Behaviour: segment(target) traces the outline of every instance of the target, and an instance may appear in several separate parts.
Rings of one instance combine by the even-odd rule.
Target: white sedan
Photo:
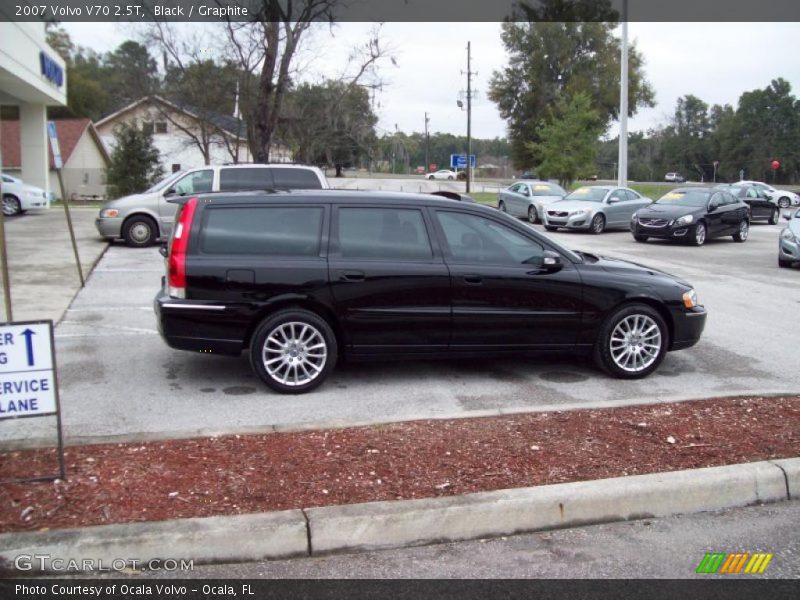
[[[455,180],[457,177],[457,173],[453,171],[444,169],[429,174],[425,177],[430,180],[435,180],[433,179],[442,180]]]
[[[3,214],[6,216],[14,216],[20,214],[29,209],[44,209],[49,208],[49,199],[45,191],[40,188],[25,184],[22,180],[2,173],[2,200]]]
[[[786,190],[777,189],[763,182],[751,181],[741,181],[738,183],[752,185],[763,191],[772,202],[782,208],[787,208],[800,205],[800,196],[796,193]]]

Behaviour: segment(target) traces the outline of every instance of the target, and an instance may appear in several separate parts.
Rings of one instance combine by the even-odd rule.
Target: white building
[[[3,3],[0,7],[0,104],[17,106],[19,110],[20,130],[20,176],[26,183],[50,191],[46,106],[66,106],[67,79],[65,63],[56,52],[46,42],[45,25],[41,22],[10,22],[14,8],[12,4]]]

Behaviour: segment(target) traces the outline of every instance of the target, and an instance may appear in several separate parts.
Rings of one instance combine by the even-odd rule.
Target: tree
[[[163,169],[160,164],[158,151],[153,145],[152,134],[139,127],[137,122],[130,124],[121,124],[115,131],[115,142],[110,164],[107,170],[107,181],[113,196],[118,197],[140,192],[149,187],[163,176]]]
[[[489,98],[498,105],[501,116],[507,120],[512,159],[515,167],[521,169],[534,167],[541,159],[534,153],[541,123],[549,118],[550,108],[564,97],[568,103],[576,94],[585,93],[598,113],[603,131],[619,114],[620,42],[613,34],[614,22],[535,22],[507,22],[503,24],[501,38],[509,57],[509,63],[503,70],[494,72],[490,81]],[[644,77],[642,55],[632,46],[629,51],[629,114],[634,115],[638,107],[654,105],[654,93]],[[583,3],[591,14],[611,18],[615,13],[601,10],[608,2]],[[564,3],[556,0],[540,0],[545,8],[557,8]],[[527,9],[528,18],[533,18],[538,14]]]
[[[156,62],[150,55],[146,46],[132,40],[126,40],[113,51],[105,56],[104,64],[105,76],[104,87],[107,91],[108,99],[108,109],[112,111],[117,110],[144,97],[155,93],[159,87],[158,71]]]
[[[48,22],[46,32],[47,43],[56,50],[66,64],[67,78],[67,107],[52,107],[48,109],[49,118],[84,117],[97,121],[104,113],[107,101],[107,97],[103,83],[105,78],[100,61],[100,55],[93,51],[74,45],[68,33],[63,29]]]
[[[671,124],[663,130],[662,163],[666,171],[683,171],[686,176],[690,171],[699,179],[711,179],[713,174],[714,148],[711,139],[712,129],[707,104],[696,96],[689,94],[678,99]]]
[[[530,152],[540,157],[538,168],[539,176],[544,179],[556,177],[565,189],[578,177],[587,175],[593,170],[598,147],[597,141],[602,129],[602,119],[597,111],[593,109],[589,95],[584,93],[578,93],[568,101],[564,98],[560,99],[554,110],[554,116],[538,128],[537,133],[538,142],[532,142]]]

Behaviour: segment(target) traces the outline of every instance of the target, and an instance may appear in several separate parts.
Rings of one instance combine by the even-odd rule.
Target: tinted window
[[[341,255],[345,258],[353,258],[411,260],[429,260],[433,255],[421,211],[412,209],[386,208],[341,208],[338,212],[339,218],[339,242]]]
[[[220,170],[220,191],[267,190],[274,189],[271,169],[267,168],[229,168]]]
[[[177,194],[189,194],[209,192],[212,190],[213,180],[213,170],[204,170],[191,173],[182,178],[174,186]]]
[[[685,206],[691,206],[700,207],[705,206],[708,201],[709,195],[709,191],[697,190],[687,190],[677,189],[666,194],[657,200],[655,204],[673,204]]]
[[[608,188],[592,187],[585,186],[577,189],[565,197],[565,200],[576,200],[598,202],[602,202],[608,192]]]
[[[504,226],[484,217],[466,214],[449,212],[437,212],[437,217],[442,228],[453,258],[459,261],[506,265],[537,264],[541,262],[544,250],[542,246],[526,237]]]
[[[276,168],[271,168],[274,181],[274,189],[280,189],[284,190],[293,189],[322,189],[322,185],[316,173],[308,169],[296,168]]]
[[[624,192],[628,200],[636,200],[640,199],[640,195],[637,193],[631,190],[624,190]]]
[[[205,210],[201,249],[204,254],[246,254],[296,256],[317,256],[319,252],[321,227],[324,209],[317,207],[234,207],[216,208],[210,207]]]
[[[563,196],[566,192],[560,186],[552,184],[546,183],[538,183],[532,185],[533,195],[536,196]]]

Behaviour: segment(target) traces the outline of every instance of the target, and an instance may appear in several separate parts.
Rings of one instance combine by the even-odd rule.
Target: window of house
[[[142,131],[146,134],[152,135],[154,131],[154,123],[151,121],[143,121],[142,124]]]
[[[181,170],[181,164],[179,163],[173,163],[171,166],[171,172],[174,173],[175,173]]]
[[[158,134],[166,134],[167,132],[167,123],[163,121],[160,121],[155,123],[155,132]]]

